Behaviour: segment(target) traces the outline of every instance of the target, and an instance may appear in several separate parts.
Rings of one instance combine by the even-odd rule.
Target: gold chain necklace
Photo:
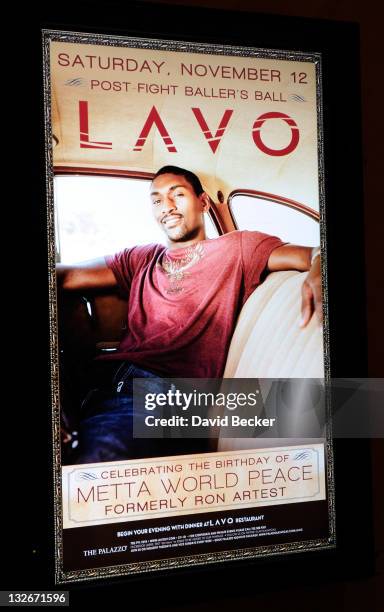
[[[183,289],[182,282],[187,275],[186,270],[198,263],[204,255],[203,244],[198,243],[192,246],[187,249],[185,255],[179,259],[173,259],[166,255],[164,259],[158,266],[167,274],[170,284],[167,293],[180,293]]]

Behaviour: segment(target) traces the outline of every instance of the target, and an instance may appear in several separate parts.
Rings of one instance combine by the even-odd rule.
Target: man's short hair
[[[177,166],[167,165],[159,169],[155,174],[153,180],[159,176],[165,174],[173,174],[183,176],[189,182],[197,196],[201,195],[204,191],[200,180],[197,175],[190,171]]]

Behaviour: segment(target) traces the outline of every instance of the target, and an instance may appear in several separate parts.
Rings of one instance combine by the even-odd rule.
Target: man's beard
[[[185,223],[184,218],[182,222],[178,227],[172,228],[164,228],[165,233],[170,241],[175,243],[180,242],[186,242],[192,240],[197,237],[199,232],[199,228],[195,228],[191,230],[189,230]]]

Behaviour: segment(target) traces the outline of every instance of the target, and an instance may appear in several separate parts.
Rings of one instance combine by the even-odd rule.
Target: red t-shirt
[[[183,247],[171,250],[162,245],[153,244],[128,248],[112,256],[106,256],[106,263],[113,271],[121,289],[128,298],[127,332],[121,342],[117,352],[107,356],[114,359],[125,359],[164,376],[221,378],[224,370],[230,342],[241,307],[260,282],[260,277],[265,269],[271,252],[283,244],[279,238],[253,231],[234,231],[214,239],[203,240],[188,248]]]

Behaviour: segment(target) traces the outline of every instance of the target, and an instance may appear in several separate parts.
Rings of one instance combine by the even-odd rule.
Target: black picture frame
[[[28,127],[28,142],[40,143],[40,152],[26,169],[33,201],[24,215],[28,226],[27,243],[41,271],[26,281],[31,296],[38,289],[39,296],[47,296],[46,261],[44,154],[40,34],[44,28],[170,39],[244,45],[295,50],[315,51],[322,54],[323,78],[325,183],[327,230],[330,354],[331,377],[365,377],[367,368],[365,326],[362,173],[359,75],[358,70],[358,31],[354,24],[340,23],[252,14],[252,19],[240,13],[135,3],[124,9],[121,3],[80,3],[75,6],[68,3],[64,9],[42,8],[31,24],[26,38],[32,61],[32,69],[28,76],[29,89],[37,94],[30,102],[32,122]],[[223,566],[176,570],[178,581],[187,584],[190,579],[198,580],[202,590],[194,596],[209,596],[210,584],[218,577],[233,598],[238,592],[239,584],[233,577],[240,577],[242,593],[249,593],[252,573],[256,570],[265,590],[273,586],[277,576],[281,584],[289,584],[300,571],[309,579],[326,572],[328,579],[357,571],[353,559],[365,560],[359,571],[370,572],[371,544],[369,533],[369,504],[370,486],[366,475],[369,463],[368,445],[363,441],[346,440],[335,442],[336,508],[338,541],[336,549],[313,554],[313,564],[300,554],[288,559],[240,561]],[[29,448],[35,459],[39,478],[28,483],[28,491],[35,491],[52,511],[53,495],[51,466],[46,470],[46,462],[50,463],[50,425],[46,380],[33,378],[34,391],[47,407],[24,423],[34,434]],[[35,527],[27,552],[29,572],[27,583],[34,587],[43,580],[53,586],[53,526],[40,504],[31,510]],[[175,574],[165,572],[161,577],[119,578],[119,586],[112,579],[103,592],[125,588],[127,582],[140,592],[143,580],[149,580],[155,592],[160,579],[171,593]],[[41,337],[47,338],[47,313],[41,297],[37,311],[35,329],[31,330],[31,342],[42,347]],[[366,526],[366,533],[355,533],[352,541],[344,520],[352,505]],[[364,491],[350,499],[358,475],[364,476]],[[357,452],[361,461],[352,474],[349,457]],[[353,244],[354,267],[344,265]],[[42,363],[47,363],[46,346],[38,351]],[[213,34],[211,25],[220,22],[220,28]],[[84,587],[72,585],[79,595]],[[40,452],[36,451],[35,441],[39,441]],[[349,350],[353,331],[353,351]],[[354,298],[347,300],[352,288]],[[176,34],[175,16],[178,23]]]

